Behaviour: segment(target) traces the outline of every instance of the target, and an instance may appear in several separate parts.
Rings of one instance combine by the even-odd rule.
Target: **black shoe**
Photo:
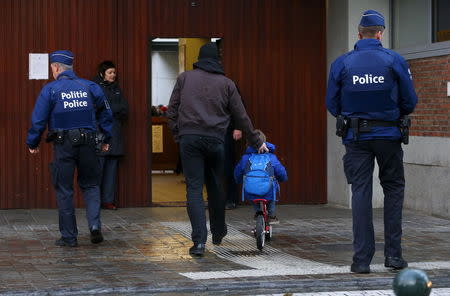
[[[227,231],[225,231],[225,233],[221,235],[214,235],[213,233],[212,238],[212,243],[215,245],[220,245],[222,241],[223,238],[227,235]]]
[[[61,239],[56,240],[54,244],[57,246],[61,246],[61,247],[65,246],[72,247],[76,247],[78,246],[77,241],[69,242],[65,241],[63,238],[59,238]]]
[[[102,234],[100,230],[98,229],[91,229],[90,234],[91,243],[96,244],[103,242],[104,239]]]
[[[399,270],[408,267],[408,263],[401,257],[386,257],[385,260],[385,267],[389,268],[393,268],[395,270]]]
[[[370,267],[369,265],[357,264],[353,263],[351,266],[351,272],[356,273],[362,274],[366,274],[370,273]]]
[[[198,256],[200,257],[204,255],[205,249],[205,244],[201,244],[201,243],[198,244],[194,243],[194,244],[189,250],[189,254],[191,255]]]

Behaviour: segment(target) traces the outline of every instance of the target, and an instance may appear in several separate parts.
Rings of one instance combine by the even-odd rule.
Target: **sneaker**
[[[77,247],[78,245],[76,240],[72,242],[65,241],[63,238],[59,238],[61,239],[56,240],[54,244],[57,246],[64,247],[64,246],[71,247]]]
[[[279,224],[279,221],[277,217],[275,216],[269,216],[269,224]]]
[[[113,210],[117,210],[117,207],[113,204],[115,203],[102,203],[102,208],[104,209]]]
[[[366,274],[370,273],[370,267],[369,265],[359,264],[352,263],[351,268],[351,272],[356,273],[362,274]]]
[[[408,263],[401,257],[386,257],[385,260],[385,267],[389,268],[393,268],[395,270],[399,270],[408,267]]]
[[[90,234],[91,243],[96,244],[103,242],[104,239],[102,234],[100,230],[101,229],[91,229]]]
[[[189,250],[189,254],[195,256],[201,257],[204,256],[205,248],[205,244],[198,243],[200,244],[195,243],[194,244]]]

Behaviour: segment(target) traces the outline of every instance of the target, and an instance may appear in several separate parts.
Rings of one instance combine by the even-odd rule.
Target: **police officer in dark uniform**
[[[346,148],[346,153],[343,158],[344,168],[348,183],[352,185],[352,207],[354,242],[353,241],[354,253],[351,271],[357,273],[370,273],[370,264],[375,251],[375,244],[372,214],[372,183],[375,158],[379,167],[379,179],[384,192],[385,266],[389,268],[400,269],[407,267],[407,262],[403,259],[401,246],[402,228],[402,210],[405,184],[404,177],[402,141],[407,144],[408,121],[405,116],[413,112],[417,102],[417,97],[413,87],[411,75],[406,62],[401,56],[393,51],[383,48],[381,41],[385,25],[384,16],[375,10],[369,10],[363,13],[359,27],[359,40],[355,45],[354,50],[341,56],[332,63],[330,71],[326,100],[327,110],[337,118],[337,134],[342,137]]]
[[[45,85],[37,99],[32,115],[32,123],[28,133],[26,144],[32,154],[38,153],[41,136],[48,124],[48,141],[54,141],[53,161],[50,165],[53,184],[55,188],[59,213],[59,226],[62,237],[56,241],[54,245],[76,247],[78,231],[73,203],[73,182],[75,166],[78,173],[78,183],[82,191],[86,206],[86,213],[92,243],[99,243],[104,240],[101,232],[99,183],[100,169],[96,153],[96,126],[105,134],[105,139],[100,148],[106,152],[109,148],[109,140],[111,139],[112,113],[102,90],[96,83],[78,78],[72,70],[74,56],[71,51],[61,50],[50,53],[50,61],[52,73],[55,80]]]

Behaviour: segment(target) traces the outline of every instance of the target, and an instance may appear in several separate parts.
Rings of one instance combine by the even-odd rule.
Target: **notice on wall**
[[[29,78],[30,80],[35,79],[45,79],[45,80],[49,79],[49,58],[47,53],[43,54],[39,54],[31,53],[29,55]]]
[[[152,125],[152,152],[155,153],[163,153],[163,126],[161,125]]]

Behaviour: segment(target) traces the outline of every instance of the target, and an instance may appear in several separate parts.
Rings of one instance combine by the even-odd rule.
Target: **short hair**
[[[103,61],[103,62],[99,64],[98,69],[98,74],[102,77],[104,77],[104,75],[107,69],[114,68],[116,68],[115,64],[111,61]]]
[[[74,68],[72,67],[74,66],[65,64],[58,62],[54,62],[54,64],[60,65],[58,66],[64,71],[71,70]]]
[[[359,25],[358,27],[358,31],[363,37],[368,38],[374,38],[377,33],[380,32],[384,32],[385,28],[382,26],[370,26],[366,27]]]
[[[259,129],[255,129],[255,132],[258,133],[259,137],[262,141],[262,142],[266,142],[266,137],[264,133],[260,130]]]

